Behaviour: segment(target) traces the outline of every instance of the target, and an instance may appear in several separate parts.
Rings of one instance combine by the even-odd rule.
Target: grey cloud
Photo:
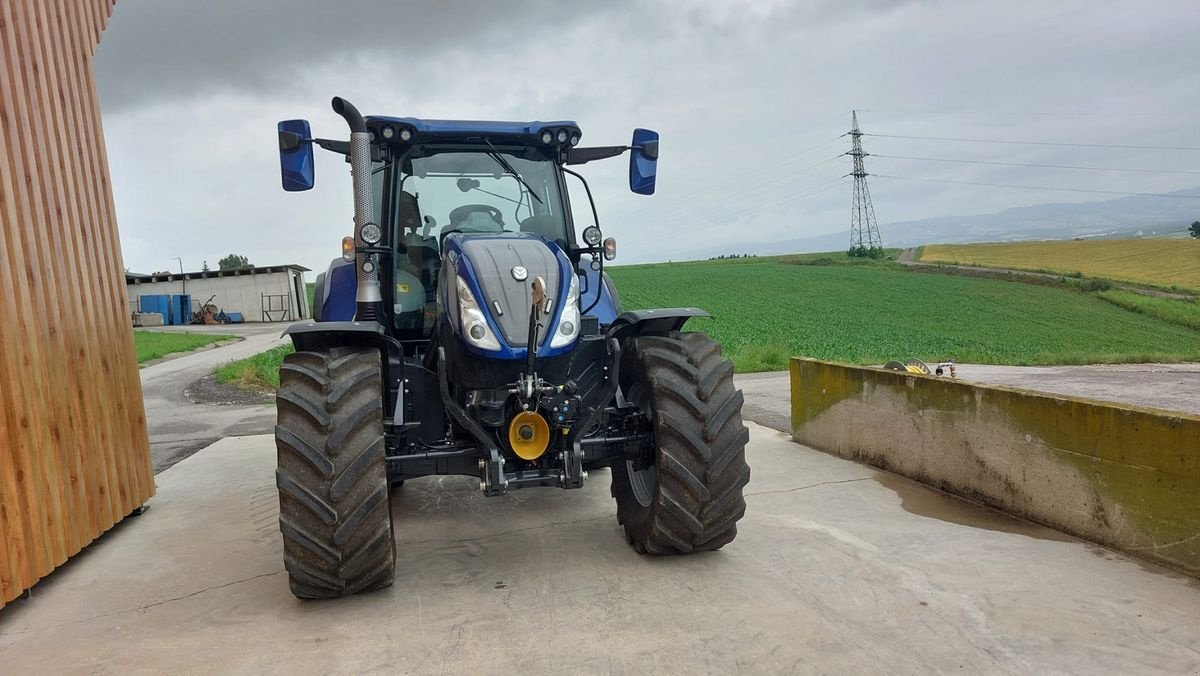
[[[311,117],[316,133],[333,136],[343,130],[326,103],[333,94],[348,96],[366,112],[474,119],[577,118],[589,143],[620,143],[634,126],[656,127],[664,135],[658,194],[649,199],[629,194],[619,159],[586,166],[606,230],[622,239],[622,262],[682,256],[694,245],[798,238],[846,229],[850,187],[835,182],[846,171],[844,139],[797,158],[796,153],[834,139],[849,128],[848,109],[859,107],[865,131],[896,134],[1200,146],[1194,111],[1200,107],[1200,55],[1192,46],[1199,10],[1191,3],[1161,3],[1148,11],[1141,3],[1045,2],[790,2],[782,0],[698,1],[408,3],[283,0],[193,2],[120,0],[96,62],[127,262],[136,269],[162,269],[160,259],[185,253],[211,262],[229,249],[242,249],[257,261],[325,265],[349,221],[349,188],[337,158],[318,156],[318,189],[298,196],[280,192],[272,135],[275,119]],[[1187,177],[952,165],[871,157],[867,169],[875,174],[1116,190],[1166,191],[1195,186]],[[1193,169],[1197,154],[951,144],[868,137],[867,150],[873,154]],[[871,185],[880,222],[980,212],[1065,198],[1059,194],[877,179]]]
[[[474,52],[501,61],[512,46],[542,39],[564,25],[583,21],[594,14],[619,12],[625,2],[564,3],[553,0],[519,0],[511,2],[357,0],[350,2],[323,0],[121,0],[99,49],[97,77],[106,110],[114,112],[154,99],[195,97],[216,90],[267,93],[283,89],[307,71],[344,58],[391,54],[401,62],[444,59],[457,53]],[[398,77],[381,79],[380,86],[394,85]]]

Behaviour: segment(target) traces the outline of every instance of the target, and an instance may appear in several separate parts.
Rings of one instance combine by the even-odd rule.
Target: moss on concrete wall
[[[850,458],[868,462],[1083,537],[1115,547],[1200,575],[1200,417],[882,370],[794,358],[791,365],[793,435],[797,441]]]

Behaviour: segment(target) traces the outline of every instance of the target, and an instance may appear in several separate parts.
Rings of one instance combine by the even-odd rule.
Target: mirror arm
[[[350,153],[349,141],[341,141],[317,138],[309,141],[315,143],[322,148],[329,151],[344,155],[348,157]]]
[[[606,146],[602,147],[571,148],[567,155],[566,165],[574,165],[583,164],[591,161],[610,158],[618,156],[630,149],[630,146]]]
[[[299,134],[292,132],[280,131],[278,135],[279,150],[285,152],[294,151],[304,144],[316,144],[324,149],[344,155],[349,156],[349,143],[346,141],[340,141],[316,138],[305,138]]]
[[[617,146],[573,148],[568,151],[565,165],[577,165],[600,159],[605,159],[617,156],[628,150],[635,149],[641,150],[648,159],[658,160],[658,141],[651,141],[642,145],[632,146]]]

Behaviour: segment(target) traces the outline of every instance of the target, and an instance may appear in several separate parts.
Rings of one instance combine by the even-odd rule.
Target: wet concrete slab
[[[958,367],[960,378],[974,382],[1108,401],[1124,404],[1196,414],[1200,414],[1200,364],[1185,363],[1181,364],[1112,364],[1077,366],[1022,367],[963,364]]]
[[[147,514],[127,521],[33,590],[33,597],[0,610],[0,672],[7,673],[609,673],[933,673],[1192,673],[1200,669],[1200,589],[1193,580],[799,445],[773,430],[751,424],[749,505],[737,539],[722,551],[689,557],[649,558],[630,551],[618,529],[606,471],[597,471],[582,490],[534,489],[486,499],[468,478],[431,478],[408,482],[393,497],[398,559],[397,583],[387,590],[332,602],[300,602],[288,593],[277,530],[273,440],[263,436],[225,439],[158,475],[159,493]]]

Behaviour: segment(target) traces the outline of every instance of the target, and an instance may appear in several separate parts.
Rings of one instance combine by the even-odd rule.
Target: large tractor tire
[[[376,349],[347,347],[321,351],[301,351],[287,356],[281,368],[277,404],[276,440],[278,456],[277,484],[280,503],[279,523],[284,543],[285,564],[292,593],[299,598],[333,598],[390,586],[394,577],[395,553],[385,467],[380,355]]]
[[[742,393],[733,386],[733,363],[722,357],[719,345],[702,333],[674,333],[664,336],[641,336],[627,340],[620,372],[626,398],[643,409],[651,419],[654,444],[652,462],[614,461],[612,491],[617,503],[618,517],[634,550],[644,554],[680,554],[718,549],[736,538],[736,523],[744,514],[743,488],[749,481],[750,471],[744,455],[749,436],[741,418]]]

